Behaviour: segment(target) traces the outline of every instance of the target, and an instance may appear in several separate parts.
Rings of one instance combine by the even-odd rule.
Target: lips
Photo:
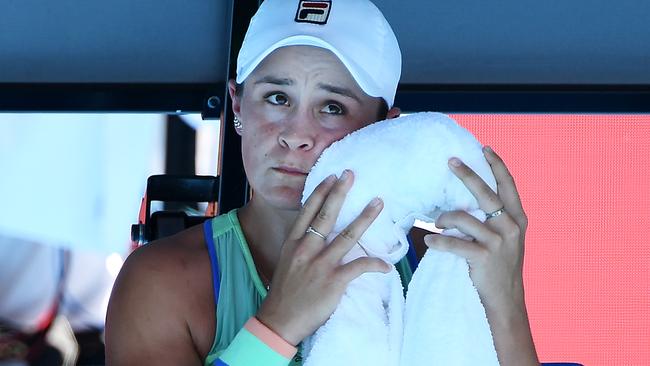
[[[308,173],[301,169],[293,167],[285,166],[278,166],[272,168],[273,170],[283,174],[298,176],[306,176]]]

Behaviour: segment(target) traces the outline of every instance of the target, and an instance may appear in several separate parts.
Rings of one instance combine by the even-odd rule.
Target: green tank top
[[[213,274],[213,286],[215,290],[216,316],[216,332],[211,349],[204,362],[205,366],[211,365],[231,343],[235,336],[251,316],[255,315],[267,292],[258,274],[237,216],[237,209],[216,217],[206,222],[204,228],[206,242],[211,258]],[[396,266],[405,290],[413,274],[405,256]],[[290,366],[297,366],[302,364],[302,358],[299,351],[291,362]]]

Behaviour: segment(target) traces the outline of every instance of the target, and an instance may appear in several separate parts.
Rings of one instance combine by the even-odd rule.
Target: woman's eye
[[[283,94],[279,93],[275,93],[265,97],[266,100],[270,103],[276,105],[288,105],[288,98]]]
[[[329,104],[325,106],[321,111],[322,112],[330,114],[343,114],[344,110],[343,109],[340,105],[336,104]]]

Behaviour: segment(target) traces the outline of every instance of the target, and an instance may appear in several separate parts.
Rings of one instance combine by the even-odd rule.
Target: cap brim
[[[367,94],[372,97],[381,97],[381,93],[376,86],[370,85],[369,80],[371,80],[368,76],[364,76],[365,72],[362,68],[349,60],[335,47],[329,43],[317,37],[306,35],[295,35],[283,39],[273,44],[261,53],[251,62],[242,66],[241,71],[237,73],[236,82],[241,84],[269,54],[279,48],[287,46],[296,46],[300,45],[307,46],[312,46],[327,49],[334,53],[350,73],[361,89]],[[392,104],[388,101],[388,105]]]

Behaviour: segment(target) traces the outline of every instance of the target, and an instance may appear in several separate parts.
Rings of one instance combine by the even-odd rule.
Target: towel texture
[[[443,211],[464,210],[481,219],[485,218],[475,199],[458,178],[448,169],[447,160],[453,156],[460,158],[496,190],[496,182],[482,152],[482,147],[473,135],[444,114],[425,112],[375,123],[357,131],[334,143],[325,150],[307,177],[303,194],[303,203],[321,181],[331,174],[339,174],[345,169],[351,169],[355,175],[355,181],[340,212],[332,233],[328,237],[329,242],[357,217],[371,199],[377,195],[384,200],[384,210],[364,234],[357,245],[345,256],[344,263],[361,256],[370,255],[394,264],[406,254],[409,246],[406,235],[417,219],[433,223]],[[386,274],[365,274],[351,282],[337,309],[326,323],[304,342],[305,365],[325,365],[342,360],[355,365],[430,365],[434,364],[475,365],[498,364],[485,312],[470,278],[466,261],[452,254],[428,251],[413,276],[405,302],[397,270]]]

